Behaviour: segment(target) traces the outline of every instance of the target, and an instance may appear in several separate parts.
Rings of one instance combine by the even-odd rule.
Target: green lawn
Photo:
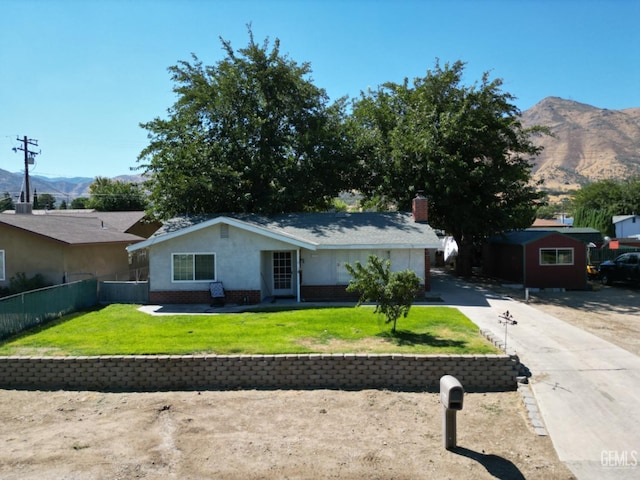
[[[399,319],[396,334],[391,334],[389,325],[369,307],[321,308],[268,312],[251,312],[230,314],[153,316],[140,312],[133,305],[111,305],[94,311],[74,314],[39,329],[8,340],[0,344],[0,355],[57,355],[64,356],[87,355],[182,354],[212,353],[219,354],[346,353],[435,353],[472,354],[499,353],[496,349],[480,335],[477,326],[456,309],[447,307],[413,307],[408,317]]]

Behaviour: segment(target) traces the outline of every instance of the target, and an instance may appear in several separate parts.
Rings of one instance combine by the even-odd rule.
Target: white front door
[[[292,252],[288,251],[284,251],[280,252],[273,252],[273,296],[290,296],[294,295],[294,285],[293,283],[294,267],[292,263]]]

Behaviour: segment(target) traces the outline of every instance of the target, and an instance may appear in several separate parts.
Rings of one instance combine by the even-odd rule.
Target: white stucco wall
[[[302,262],[302,285],[325,285],[348,284],[347,276],[338,272],[344,272],[344,263],[353,264],[356,260],[365,265],[369,255],[375,255],[382,258],[389,258],[391,262],[391,271],[398,271],[412,269],[424,281],[425,266],[424,261],[424,249],[386,250],[370,250],[366,251],[352,250],[323,250],[311,251],[302,249],[301,254]]]
[[[239,290],[243,289],[256,290],[261,290],[261,250],[292,250],[291,245],[231,226],[228,227],[228,238],[221,238],[221,225],[218,224],[189,234],[180,236],[149,247],[150,289],[154,291],[199,290],[207,290],[210,282],[172,282],[171,274],[172,270],[172,253],[214,253],[216,257],[216,270],[217,280],[222,281],[227,290]]]
[[[294,289],[298,277],[295,273],[297,248],[287,243],[232,226],[228,226],[228,235],[225,239],[222,234],[222,226],[218,224],[149,246],[150,291],[181,291],[208,290],[209,281],[195,282],[172,282],[172,253],[213,253],[216,257],[216,279],[223,282],[226,290],[260,290],[265,295],[269,295],[272,287],[271,251],[292,251]],[[365,264],[369,255],[390,259],[392,271],[411,269],[424,281],[424,249],[381,250],[322,249],[318,250],[300,249],[302,285],[346,285],[350,281],[343,264],[358,261]]]

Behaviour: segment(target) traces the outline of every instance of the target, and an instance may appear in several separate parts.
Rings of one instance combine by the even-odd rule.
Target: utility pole
[[[29,173],[29,164],[33,164],[35,155],[39,154],[41,152],[29,151],[29,145],[38,146],[38,140],[30,139],[25,135],[21,140],[18,136],[17,140],[23,143],[22,147],[13,148],[14,152],[20,150],[24,152],[25,176],[26,203],[30,203],[30,196]]]

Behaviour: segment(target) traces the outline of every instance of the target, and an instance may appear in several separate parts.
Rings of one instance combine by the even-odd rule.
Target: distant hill
[[[68,201],[83,196],[88,197],[89,193],[88,188],[95,179],[89,177],[55,178],[51,178],[34,175],[30,175],[29,178],[31,190],[37,190],[38,194],[47,193],[53,195],[57,200],[57,205],[63,200]],[[24,177],[23,173],[13,173],[0,169],[0,196],[3,196],[5,192],[9,192],[15,200],[19,196],[24,181]],[[142,175],[123,175],[112,178],[118,180],[128,182],[142,182]]]
[[[535,161],[534,178],[544,180],[543,188],[547,191],[558,192],[566,192],[579,189],[582,185],[604,179],[621,179],[640,174],[640,108],[630,108],[622,110],[609,110],[555,97],[548,97],[521,114],[524,126],[541,125],[549,127],[555,137],[545,136],[536,139],[534,143],[545,148],[542,153]]]

